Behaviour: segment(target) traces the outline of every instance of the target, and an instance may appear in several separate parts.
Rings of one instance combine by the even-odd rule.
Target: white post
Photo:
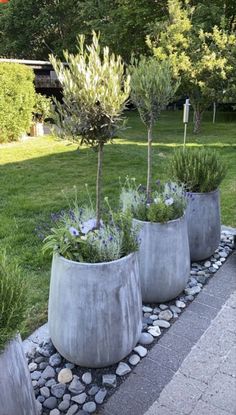
[[[183,118],[184,128],[184,149],[186,145],[187,126],[189,119],[189,105],[190,107],[189,99],[186,99],[184,106]]]

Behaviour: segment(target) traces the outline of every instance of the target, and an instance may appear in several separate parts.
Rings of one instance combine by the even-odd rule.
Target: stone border
[[[168,331],[149,352],[146,358],[141,361],[138,366],[134,368],[129,376],[119,388],[99,410],[99,414],[104,415],[143,415],[158,397],[163,389],[170,381],[177,370],[192,348],[207,329],[220,310],[232,293],[236,288],[236,252],[234,251],[226,262],[187,308],[184,312]]]

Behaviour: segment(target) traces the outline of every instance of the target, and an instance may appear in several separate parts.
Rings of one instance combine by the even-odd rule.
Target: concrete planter
[[[133,253],[123,258],[111,262],[94,264],[71,261],[57,255],[53,257],[49,302],[49,332],[56,349],[68,360],[81,366],[95,368],[109,366],[119,361],[129,354],[138,341],[142,327],[142,319],[141,310],[142,306],[137,253]]]
[[[190,272],[190,261],[186,215],[180,218],[163,224],[159,223],[145,222],[134,219],[134,223],[141,225],[141,230],[140,234],[141,242],[139,254],[140,274],[143,301],[149,303],[158,303],[168,301],[176,297],[186,286]]]
[[[5,349],[0,355],[0,414],[5,415],[38,415],[35,397],[28,368],[21,341],[20,336],[18,336],[8,344]]]
[[[220,204],[219,189],[208,193],[192,193],[193,197],[188,199],[187,214],[188,231],[191,261],[203,260],[211,256],[217,248],[220,242],[221,227],[220,212]]]

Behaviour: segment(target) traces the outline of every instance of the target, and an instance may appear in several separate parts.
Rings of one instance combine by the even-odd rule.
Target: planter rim
[[[203,195],[212,194],[218,192],[219,192],[219,188],[215,188],[217,189],[207,192],[187,192],[185,193],[190,194]]]
[[[72,263],[82,267],[92,266],[96,267],[101,266],[112,264],[122,262],[123,260],[133,256],[136,254],[136,251],[127,255],[116,260],[111,261],[107,262],[90,263],[86,262],[80,262],[72,260],[70,260],[65,258],[61,255],[57,254],[57,253],[52,256],[57,257],[61,260],[67,263]]]
[[[145,221],[134,218],[132,219],[134,220],[141,223],[155,225],[165,225],[176,222],[184,218],[186,214],[186,210],[185,210],[183,215],[176,219],[170,220],[166,222],[160,223],[162,222],[155,222],[149,221]]]

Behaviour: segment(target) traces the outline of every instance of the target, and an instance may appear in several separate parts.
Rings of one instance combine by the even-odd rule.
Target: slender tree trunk
[[[202,114],[202,110],[201,112],[197,107],[195,110],[194,108],[194,120],[193,118],[194,124],[194,128],[193,132],[196,134],[200,133],[201,129]]]
[[[101,187],[102,175],[102,171],[103,151],[103,144],[100,144],[98,148],[98,157],[97,172],[96,191],[96,227],[98,228],[100,227],[101,211]]]
[[[216,117],[216,102],[214,102],[213,105],[213,125],[215,123]]]
[[[151,196],[151,187],[152,169],[152,124],[151,124],[148,129],[148,160],[147,179],[147,187],[146,191],[147,195],[147,202],[150,202]]]

